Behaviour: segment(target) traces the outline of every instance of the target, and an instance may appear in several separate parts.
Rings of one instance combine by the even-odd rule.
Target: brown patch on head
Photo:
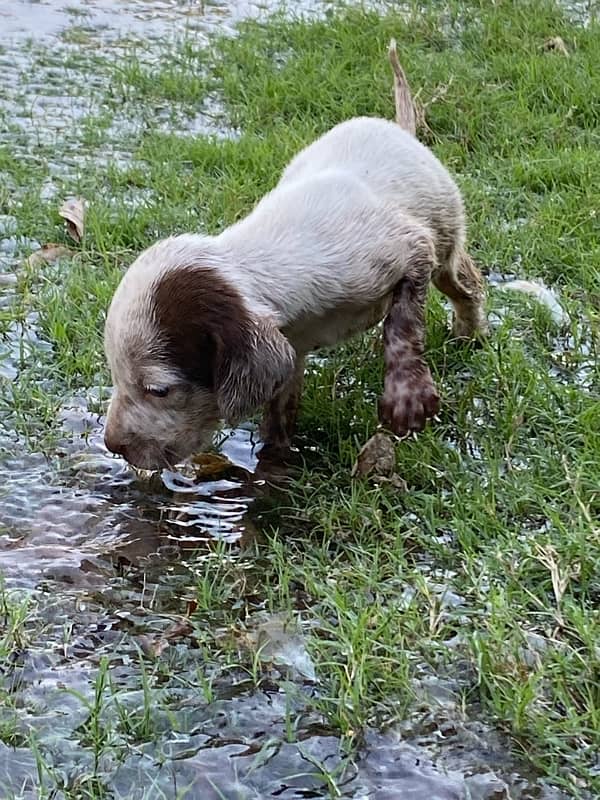
[[[247,347],[252,334],[252,322],[238,292],[213,269],[193,267],[168,271],[159,278],[154,288],[152,313],[159,330],[160,358],[180,371],[185,380],[211,390],[215,387],[218,355],[224,351],[239,351]]]
[[[154,284],[151,314],[158,330],[157,358],[166,365],[179,371],[184,379],[199,387],[214,393],[221,417],[233,424],[268,401],[290,377],[294,369],[295,353],[290,344],[271,319],[250,313],[235,287],[211,268],[178,267],[161,275]]]

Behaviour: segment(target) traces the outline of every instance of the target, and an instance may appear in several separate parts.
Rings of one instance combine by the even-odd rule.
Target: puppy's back
[[[364,184],[381,199],[394,203],[405,213],[446,237],[462,239],[464,232],[464,214],[462,200],[456,184],[446,169],[430,150],[397,124],[380,118],[358,117],[339,124],[303,150],[291,161],[281,177],[280,184],[308,181],[327,170],[337,169],[346,171]]]

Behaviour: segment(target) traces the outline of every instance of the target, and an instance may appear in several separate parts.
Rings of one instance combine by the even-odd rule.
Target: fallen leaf
[[[192,461],[198,478],[213,478],[217,475],[222,474],[231,468],[231,462],[225,457],[219,454],[207,453],[202,453],[192,456]]]
[[[547,52],[548,51],[554,51],[559,53],[564,56],[569,57],[569,52],[563,39],[559,36],[555,36],[547,39],[542,46],[542,49]]]
[[[170,490],[178,494],[195,493],[201,491],[204,481],[216,480],[232,469],[233,465],[227,458],[221,455],[212,453],[200,453],[191,457],[191,462],[179,466],[177,473],[170,470],[163,470],[161,474],[162,483]]]
[[[59,215],[65,219],[68,233],[76,242],[80,242],[83,237],[84,231],[85,202],[83,198],[69,198],[63,204],[59,210]]]
[[[184,618],[176,621],[163,632],[162,638],[168,642],[174,641],[178,639],[184,638],[194,631],[194,627],[189,619]]]
[[[169,641],[164,638],[155,638],[145,635],[139,635],[136,640],[141,649],[144,654],[152,658],[158,658],[169,646]]]
[[[54,243],[49,243],[44,245],[38,250],[33,253],[27,258],[26,262],[28,266],[35,267],[45,264],[49,264],[54,262],[61,258],[71,257],[73,251],[66,246]]]
[[[186,613],[188,616],[196,611],[198,605],[198,601],[194,598],[188,598],[186,602]]]
[[[185,617],[174,622],[159,636],[155,637],[144,634],[137,636],[136,640],[143,653],[149,657],[156,658],[160,656],[170,645],[174,641],[184,638],[194,631],[191,621]]]
[[[390,438],[385,433],[375,433],[363,446],[359,452],[355,463],[352,470],[352,476],[358,475],[365,476],[375,473],[382,475],[390,476],[394,472],[395,466],[395,452],[394,445]]]
[[[396,460],[394,443],[390,437],[380,432],[371,437],[360,450],[352,470],[352,476],[368,477],[379,483],[389,483],[400,490],[406,491],[407,487],[406,483],[396,472]]]

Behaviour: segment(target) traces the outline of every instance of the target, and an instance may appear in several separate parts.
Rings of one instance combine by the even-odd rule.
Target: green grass
[[[90,118],[82,128],[90,151],[88,166],[75,185],[65,177],[64,189],[91,199],[85,241],[73,259],[23,272],[14,316],[35,309],[55,353],[43,372],[52,382],[39,390],[40,366],[30,364],[16,384],[4,387],[4,404],[36,446],[51,447],[54,415],[62,397],[74,389],[108,381],[101,349],[102,317],[122,269],[138,250],[164,234],[199,228],[216,232],[248,211],[299,148],[337,122],[356,114],[394,115],[386,46],[394,35],[413,88],[428,107],[426,141],[457,177],[469,212],[471,249],[485,271],[541,279],[556,288],[569,320],[561,330],[531,298],[491,288],[488,309],[501,316],[488,342],[477,351],[457,346],[446,338],[446,309],[432,291],[428,316],[428,358],[444,399],[441,421],[397,447],[398,471],[410,487],[406,494],[350,479],[355,454],[376,427],[375,399],[381,389],[382,368],[377,337],[371,334],[340,348],[308,376],[300,423],[302,473],[258,515],[264,539],[251,554],[257,573],[246,571],[227,558],[199,571],[196,619],[204,652],[225,669],[242,661],[258,681],[257,667],[210,626],[243,626],[243,608],[257,592],[272,611],[302,609],[321,686],[317,709],[352,749],[366,728],[401,721],[412,709],[415,677],[425,670],[462,678],[463,703],[508,733],[515,750],[573,798],[600,795],[596,760],[600,745],[600,492],[600,384],[597,365],[600,310],[600,105],[594,101],[600,64],[600,29],[577,26],[555,3],[533,0],[496,3],[454,1],[405,14],[348,10],[314,23],[275,17],[267,24],[245,23],[237,38],[215,39],[209,52],[189,41],[165,48],[153,72],[133,52],[119,60],[94,57],[94,68],[109,84],[102,119]],[[128,166],[100,166],[93,158],[115,144],[106,122],[123,110],[143,121],[151,108],[175,106],[171,120],[192,115],[207,92],[221,97],[224,123],[240,129],[239,141],[160,131],[150,124],[120,143],[134,153]],[[39,145],[35,163],[5,145],[0,150],[0,170],[25,201],[17,209],[0,183],[0,212],[16,215],[20,234],[44,241],[64,240],[54,202],[40,201],[39,190],[53,156],[51,145]],[[546,38],[561,35],[571,57],[541,49]],[[440,584],[464,598],[461,606],[444,607]],[[126,197],[147,190],[147,202],[132,212]],[[142,714],[133,734],[149,736],[149,720]],[[0,327],[13,319],[2,312]]]

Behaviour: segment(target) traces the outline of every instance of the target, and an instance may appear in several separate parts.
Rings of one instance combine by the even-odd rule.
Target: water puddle
[[[282,4],[279,0],[220,0],[74,0],[66,5],[47,0],[39,2],[28,0],[14,0],[3,3],[0,13],[4,41],[54,39],[64,34],[70,28],[76,26],[97,34],[105,40],[112,40],[118,36],[137,37],[143,41],[164,36],[175,36],[190,32],[206,36],[216,29],[228,31],[233,35],[237,23],[246,19],[257,18],[281,8]],[[290,12],[305,14],[323,14],[326,9],[337,4],[332,0],[304,0],[287,6]]]
[[[543,309],[549,319],[549,356],[552,362],[549,372],[553,379],[559,382],[576,385],[581,389],[593,391],[598,379],[597,360],[590,322],[576,301],[568,311],[558,289],[548,286],[540,279],[523,279],[513,275],[503,275],[499,273],[491,273],[487,278],[494,295],[494,307],[488,318],[492,327],[500,326],[510,310],[503,300],[504,295],[521,295],[524,301],[530,305],[532,314],[538,308]]]
[[[101,438],[102,418],[90,409],[101,397],[74,397],[59,412],[65,434],[54,459],[23,453],[4,460],[0,560],[7,589],[24,604],[25,640],[14,642],[2,685],[11,701],[0,714],[0,729],[10,729],[10,738],[0,745],[0,783],[7,797],[37,798],[40,785],[54,797],[72,797],[93,780],[112,796],[126,799],[195,797],[210,798],[398,798],[558,800],[561,795],[525,774],[495,730],[463,713],[462,693],[472,680],[470,674],[442,677],[424,666],[413,683],[416,702],[406,721],[385,731],[367,730],[360,748],[350,753],[337,732],[328,729],[315,706],[321,688],[306,638],[310,631],[300,612],[292,617],[264,610],[256,561],[239,549],[258,459],[254,431],[250,426],[226,432],[219,448],[231,465],[226,475],[200,481],[173,474],[143,479],[105,451]],[[217,580],[222,569],[228,569],[226,593],[239,582],[245,596],[236,626],[219,625],[219,608],[206,609],[206,629],[199,614],[198,584]],[[429,594],[438,600],[440,619],[463,615],[465,600],[451,590],[452,575],[435,573],[425,564],[421,572]],[[203,644],[208,638],[228,654],[222,662],[204,661]],[[415,587],[405,586],[402,603],[414,602]],[[45,768],[40,779],[36,755],[42,754]],[[224,604],[235,607],[235,597],[226,594]],[[257,582],[256,600],[248,585]]]
[[[101,119],[106,110],[106,80],[100,68],[103,59],[134,50],[139,69],[155,65],[157,45],[188,37],[197,45],[207,44],[212,33],[235,35],[235,25],[242,20],[263,17],[282,5],[278,0],[215,2],[208,0],[77,0],[64,4],[53,1],[14,0],[0,4],[0,67],[4,76],[0,92],[0,141],[22,150],[25,158],[32,159],[29,142],[33,141],[38,149],[48,149],[50,176],[45,192],[46,199],[52,197],[64,183],[81,179],[91,161],[98,167],[125,168],[133,163],[132,154],[137,134],[150,123],[142,115],[131,113],[127,103],[116,101],[102,148],[89,146],[81,153],[81,140],[86,128],[86,120]],[[218,98],[208,96],[192,108],[176,101],[168,104],[152,101],[152,130],[193,135],[201,133],[230,138],[238,134],[224,122]],[[336,2],[325,0],[304,0],[289,5],[295,15],[320,15]],[[127,95],[127,80],[118,89]]]
[[[156,552],[169,543],[177,542],[184,547],[214,538],[234,542],[239,541],[243,531],[242,521],[251,500],[251,489],[245,488],[256,461],[251,429],[230,431],[220,447],[225,455],[231,452],[232,470],[237,472],[237,479],[199,483],[192,496],[173,491],[159,481],[141,478],[122,461],[111,457],[102,443],[102,418],[88,410],[83,397],[62,408],[60,415],[64,427],[72,432],[72,437],[57,444],[60,457],[51,461],[38,454],[23,454],[4,459],[0,521],[4,534],[0,542],[6,586],[35,586],[43,578],[68,581],[79,579],[81,563],[100,558],[126,558],[132,562]]]

